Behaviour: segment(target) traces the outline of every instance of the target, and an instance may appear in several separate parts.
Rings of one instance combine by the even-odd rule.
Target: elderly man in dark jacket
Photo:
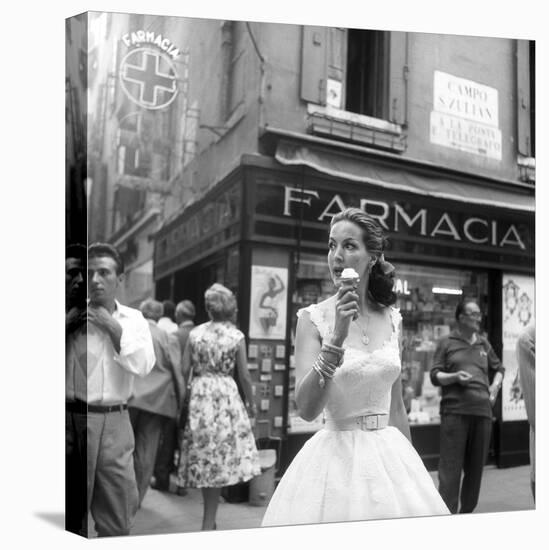
[[[483,470],[488,454],[492,428],[493,407],[502,383],[504,368],[487,339],[479,334],[482,316],[479,306],[474,300],[465,300],[458,304],[455,314],[457,325],[456,329],[438,342],[430,375],[433,385],[442,386],[440,441],[439,492],[451,512],[456,514],[461,500],[460,513],[471,513],[477,505]],[[462,470],[464,475],[461,483]]]
[[[147,319],[152,337],[156,359],[153,369],[145,379],[135,381],[133,395],[128,404],[135,437],[134,463],[139,495],[139,505],[141,503],[151,480],[160,437],[165,426],[170,420],[177,418],[184,389],[183,379],[180,367],[180,352],[177,339],[158,327],[157,322],[162,315],[162,304],[155,300],[147,299],[140,306],[143,316]]]

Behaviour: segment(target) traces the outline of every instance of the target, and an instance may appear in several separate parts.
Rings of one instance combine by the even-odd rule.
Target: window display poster
[[[526,420],[526,412],[518,377],[518,365],[516,355],[516,345],[518,338],[528,325],[534,322],[535,308],[534,288],[534,277],[504,274],[502,284],[502,336],[503,346],[502,361],[505,368],[505,374],[502,387],[502,421]]]
[[[286,338],[287,298],[288,272],[286,268],[253,265],[251,272],[251,288],[249,334],[250,338],[281,340]]]

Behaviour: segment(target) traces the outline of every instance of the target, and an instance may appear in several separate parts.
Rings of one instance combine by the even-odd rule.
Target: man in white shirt
[[[170,300],[164,300],[162,303],[163,311],[162,315],[158,321],[157,326],[169,334],[174,334],[178,329],[178,325],[174,322],[175,316],[175,307],[174,303]]]
[[[87,510],[91,511],[98,536],[116,536],[129,534],[137,508],[138,495],[133,464],[134,438],[127,408],[127,400],[132,395],[134,376],[144,377],[151,371],[155,360],[152,340],[148,324],[139,311],[120,304],[115,298],[118,289],[123,280],[123,262],[117,250],[110,244],[94,243],[88,249],[88,290],[89,302],[86,314],[87,330],[80,328],[67,336],[67,380],[66,391],[67,411],[71,414],[76,427],[74,431],[77,439],[86,438],[87,474]]]

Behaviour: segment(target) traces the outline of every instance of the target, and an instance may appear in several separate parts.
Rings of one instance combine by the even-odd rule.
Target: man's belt
[[[69,412],[84,414],[91,413],[101,413],[122,412],[128,408],[127,403],[107,405],[89,404],[85,402],[80,400],[66,402],[66,410]]]

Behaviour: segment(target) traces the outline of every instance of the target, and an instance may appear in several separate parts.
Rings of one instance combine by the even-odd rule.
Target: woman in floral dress
[[[191,330],[182,360],[185,377],[192,368],[192,377],[188,419],[183,436],[179,473],[188,487],[202,488],[204,510],[202,530],[216,529],[215,519],[222,487],[246,481],[260,474],[259,459],[248,415],[254,416],[255,412],[250,375],[247,368],[246,352],[244,335],[232,323],[236,310],[236,301],[232,292],[222,285],[216,283],[205,292],[205,306],[211,320]],[[239,394],[233,375],[236,366],[248,405],[248,414]]]

